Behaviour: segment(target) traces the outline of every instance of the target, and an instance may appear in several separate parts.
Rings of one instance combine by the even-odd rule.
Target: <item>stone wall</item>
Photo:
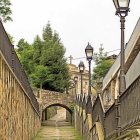
[[[73,116],[67,109],[66,111],[66,121],[71,123],[73,126],[74,122],[73,123],[74,119],[73,121]]]
[[[74,97],[75,96],[64,93],[57,92],[53,91],[45,90],[41,90],[41,95],[40,97],[42,101],[43,110],[44,110],[49,107],[54,105],[63,107],[70,111],[72,111],[71,108],[71,106],[74,104],[75,100],[74,102]]]
[[[57,107],[56,106],[52,106],[52,107],[47,108],[45,114],[46,112],[46,120],[50,119],[51,118],[57,114]]]
[[[31,140],[33,136],[35,136],[40,127],[40,120],[38,112],[34,108],[28,95],[22,87],[20,83],[12,71],[9,66],[4,59],[1,52],[0,53],[0,139],[3,140]]]

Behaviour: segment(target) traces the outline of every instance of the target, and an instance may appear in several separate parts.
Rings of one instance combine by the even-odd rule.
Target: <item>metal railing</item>
[[[39,105],[32,90],[28,81],[27,75],[26,75],[25,71],[24,71],[22,66],[15,51],[13,46],[10,41],[6,32],[0,20],[0,50],[2,53],[8,64],[12,70],[13,72],[16,76],[18,80],[22,86],[30,100],[33,106],[38,113],[39,115]]]
[[[122,129],[128,126],[129,128],[130,126],[135,124],[135,122],[140,121],[140,74],[139,76],[129,87],[120,97],[120,106],[121,110],[120,113],[121,129]]]
[[[120,97],[119,99],[120,101],[120,123],[121,131],[128,129],[132,126],[134,126],[139,120],[140,122],[140,93],[139,95],[140,87],[140,74],[139,76],[126,90]],[[117,128],[116,119],[116,110],[115,103],[114,103],[105,114],[105,121],[104,126],[105,124],[105,130],[106,138],[112,138],[115,134]]]
[[[115,104],[113,104],[107,111],[105,114],[105,123],[104,121],[105,129],[105,134],[107,138],[110,137],[111,137],[115,134],[116,130],[116,126],[117,128],[116,123],[116,113]]]
[[[103,128],[105,137],[106,140],[111,140],[116,139],[117,136],[118,138],[118,134],[124,133],[122,132],[128,130],[132,127],[136,126],[140,120],[140,74],[138,77],[126,90],[119,98],[119,102],[116,101],[105,113],[104,108],[99,94],[96,99],[92,105],[85,107],[85,109],[86,113],[90,106],[90,110],[92,114],[92,125],[99,121],[101,124]],[[91,104],[88,102],[92,102],[92,100],[88,100],[86,103],[85,100],[80,100],[80,98],[77,98],[77,99],[80,105],[80,102],[87,104]],[[91,131],[92,132],[94,128],[94,126],[92,126]],[[120,125],[118,125],[118,121],[120,121]],[[83,124],[85,125],[83,127],[85,128],[87,124]],[[118,107],[119,105],[119,109]]]

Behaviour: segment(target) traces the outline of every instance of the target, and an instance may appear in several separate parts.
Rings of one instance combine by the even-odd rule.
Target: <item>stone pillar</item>
[[[77,128],[77,123],[76,125],[77,121],[77,115],[76,117],[77,113],[77,110],[75,105],[74,110],[74,127]]]
[[[112,80],[111,83],[111,92],[112,98],[111,99],[111,103],[114,103],[115,95],[115,86],[116,80]]]
[[[66,111],[66,121],[70,122],[72,125],[72,115],[67,109]]]

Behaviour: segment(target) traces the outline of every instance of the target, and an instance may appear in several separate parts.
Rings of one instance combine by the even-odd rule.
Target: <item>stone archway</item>
[[[44,118],[44,113],[46,109],[47,108],[53,106],[60,106],[66,109],[68,113],[72,116],[71,118],[73,118],[72,114],[73,115],[73,113],[72,113],[74,108],[75,102],[75,96],[70,94],[62,93],[54,91],[44,90],[38,90],[34,92],[36,93],[34,94],[38,95],[37,97],[38,103],[39,101],[40,109],[41,119],[44,120],[45,116]]]
[[[42,116],[43,119],[41,120],[44,121],[48,119],[48,115],[49,111],[48,113],[49,110],[47,110],[51,107],[61,107],[65,109],[65,115],[62,116],[65,116],[66,121],[71,123],[72,125],[73,119],[73,111],[71,110],[72,109],[67,106],[59,103],[55,103],[53,104],[48,105],[47,103],[46,107],[45,105],[43,110],[42,113],[43,118]],[[64,114],[64,109],[63,112]]]
[[[67,106],[59,103],[53,103],[55,104],[46,105],[44,108],[44,109],[48,108],[52,106],[59,106],[64,108],[72,114],[72,110]]]

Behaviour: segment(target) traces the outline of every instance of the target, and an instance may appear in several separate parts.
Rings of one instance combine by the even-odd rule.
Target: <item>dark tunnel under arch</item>
[[[55,104],[51,104],[45,107],[44,110],[45,110],[50,107],[55,106],[59,106],[64,108],[70,112],[71,115],[73,112],[68,106],[58,103],[53,103]]]

